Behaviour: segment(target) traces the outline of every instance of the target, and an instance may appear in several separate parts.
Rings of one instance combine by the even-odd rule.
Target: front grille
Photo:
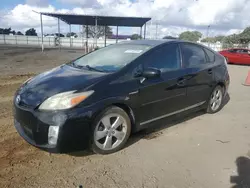
[[[14,114],[15,118],[18,123],[20,128],[25,135],[36,144],[40,145],[44,145],[47,144],[48,138],[48,131],[49,125],[45,124],[38,119],[33,111],[33,110],[28,109],[24,108],[20,108],[20,105],[15,105],[14,108]]]
[[[28,126],[24,125],[21,125],[22,128],[24,132],[30,139],[34,140],[33,135],[32,128],[31,130]]]

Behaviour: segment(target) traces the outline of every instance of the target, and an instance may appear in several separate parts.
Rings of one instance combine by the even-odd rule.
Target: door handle
[[[212,72],[212,69],[209,69],[208,72],[208,74],[212,74],[213,70]]]

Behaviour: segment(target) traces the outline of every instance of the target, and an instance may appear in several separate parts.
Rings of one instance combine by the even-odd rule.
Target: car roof
[[[161,40],[133,40],[120,42],[117,44],[129,44],[142,45],[146,45],[154,47],[162,44],[173,42],[180,42],[183,40],[173,39],[163,39]]]

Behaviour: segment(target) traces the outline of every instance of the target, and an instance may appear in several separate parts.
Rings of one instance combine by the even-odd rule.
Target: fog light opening
[[[64,114],[57,114],[52,117],[53,125],[57,126],[61,126],[65,123],[67,116]]]
[[[48,143],[51,145],[56,145],[57,143],[59,132],[59,128],[61,127],[57,126],[51,126],[49,127],[48,138]]]

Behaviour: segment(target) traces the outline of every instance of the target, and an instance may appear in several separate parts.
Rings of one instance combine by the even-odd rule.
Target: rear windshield
[[[124,44],[114,44],[116,45],[111,45],[107,47],[103,48],[100,49],[86,55],[78,59],[73,62],[75,66],[88,66],[97,70],[108,72],[114,72],[119,70],[138,57],[150,49],[150,46],[146,45]]]

